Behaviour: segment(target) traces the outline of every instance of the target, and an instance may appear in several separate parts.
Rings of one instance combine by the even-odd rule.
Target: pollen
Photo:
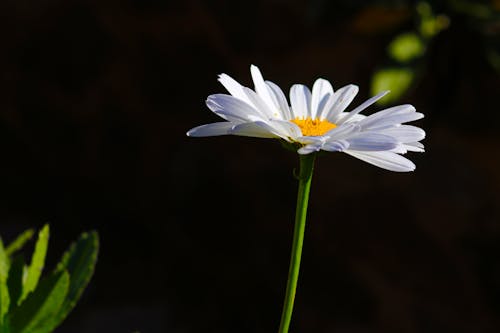
[[[337,125],[326,120],[317,119],[313,119],[309,117],[307,118],[295,118],[290,121],[294,123],[300,127],[303,136],[319,136],[323,135],[330,130],[336,128]]]

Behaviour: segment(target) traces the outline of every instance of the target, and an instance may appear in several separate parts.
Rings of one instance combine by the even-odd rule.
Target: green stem
[[[287,333],[290,325],[299,273],[306,219],[309,195],[314,164],[316,153],[305,155],[300,155],[299,189],[298,190],[294,232],[290,263],[285,297],[279,330],[279,333]]]

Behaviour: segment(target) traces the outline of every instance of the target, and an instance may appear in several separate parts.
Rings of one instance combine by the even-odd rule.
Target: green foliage
[[[469,0],[448,0],[450,6],[456,11],[460,13],[463,13],[471,17],[479,19],[489,19],[493,17],[499,13],[494,10],[490,4],[484,3],[479,2],[481,1]]]
[[[389,90],[392,91],[377,102],[382,105],[390,104],[396,101],[405,93],[412,83],[414,78],[414,73],[411,68],[405,67],[400,68],[387,68],[380,70],[373,76],[371,89],[373,95],[385,90]]]
[[[12,258],[12,254],[20,250],[33,234],[33,230],[29,230],[23,233],[6,248],[0,238],[0,333],[50,333],[63,321],[76,304],[92,277],[96,264],[99,245],[97,232],[83,233],[78,240],[65,252],[56,268],[46,276],[40,279],[45,263],[50,230],[47,224],[39,232],[29,266],[25,264],[24,258],[20,255]]]
[[[8,256],[4,247],[2,239],[0,237],[0,281],[3,281],[7,279],[10,262]]]
[[[423,1],[417,3],[416,7],[416,11],[419,17],[419,32],[422,37],[428,39],[433,37],[441,31],[449,26],[449,18],[444,15],[434,15],[432,8],[428,2]]]
[[[44,329],[44,322],[49,321],[51,317],[55,315],[59,310],[67,294],[69,285],[69,274],[65,271],[53,274],[44,280],[36,290],[27,297],[25,301],[20,306],[13,309],[10,318],[10,324],[11,332],[24,333],[41,332],[51,332]]]
[[[421,71],[427,50],[431,41],[439,32],[448,27],[449,23],[449,19],[444,15],[436,15],[428,2],[424,1],[416,2],[414,10],[416,15],[416,24],[413,31],[405,31],[395,36],[389,44],[387,48],[387,64],[379,69],[373,74],[371,82],[371,91],[374,95],[379,93],[384,90],[390,90],[392,93],[387,95],[376,103],[382,105],[390,104],[398,101],[411,87],[415,85]]]
[[[10,299],[7,287],[7,280],[10,262],[5,250],[2,241],[0,237],[0,327],[2,327],[4,322],[4,318],[8,311],[10,303]]]
[[[389,44],[388,51],[391,57],[395,60],[402,63],[410,61],[415,59],[419,57],[423,54],[425,50],[425,46],[422,39],[415,33],[403,33],[398,36]]]
[[[21,297],[18,301],[18,304],[22,302],[28,295],[30,293],[35,289],[37,285],[43,269],[48,246],[49,234],[49,226],[45,225],[39,233],[34,252],[32,257],[31,264],[27,267],[25,267],[25,272],[23,275],[23,288],[22,292]]]
[[[20,299],[23,288],[23,276],[25,269],[25,262],[24,257],[20,255],[20,256],[15,257],[12,261],[9,272],[7,283],[10,298],[12,301],[13,305],[18,304],[18,300]]]
[[[34,233],[34,229],[29,229],[20,234],[14,241],[9,244],[5,251],[8,256],[10,256],[23,247],[27,241],[29,241],[32,237]]]
[[[65,253],[56,270],[58,272],[68,272],[70,277],[70,281],[68,293],[60,310],[52,317],[50,323],[54,329],[59,323],[63,321],[76,304],[82,293],[92,277],[97,259],[99,244],[98,235],[96,231],[89,233],[83,233],[78,241],[71,246],[69,250]]]

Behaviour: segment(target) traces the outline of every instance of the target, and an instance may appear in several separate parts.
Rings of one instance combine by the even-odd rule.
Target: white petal
[[[318,145],[320,146],[324,144],[328,138],[324,136],[300,136],[296,138],[296,141],[305,145]]]
[[[250,116],[262,118],[263,116],[259,111],[242,100],[237,98],[230,95],[222,94],[215,94],[208,97],[206,103],[209,109],[218,115],[227,120],[238,123],[242,122],[246,122],[250,120]]]
[[[315,137],[308,136],[306,137],[300,137],[297,141],[306,145],[297,151],[301,154],[307,154],[316,151],[323,150],[332,152],[343,151],[349,148],[349,143],[345,140],[328,140],[328,138],[323,136]]]
[[[274,129],[270,127],[267,123],[258,121],[256,122],[252,122],[239,124],[233,127],[233,128],[230,132],[230,134],[241,136],[255,137],[260,138],[279,138],[280,136],[274,133]]]
[[[393,149],[398,146],[398,141],[394,137],[377,133],[369,132],[362,132],[346,139],[349,143],[349,149],[357,151],[385,151]]]
[[[389,151],[399,154],[406,154],[408,150],[407,151],[406,145],[402,143],[398,143],[398,145],[394,148]]]
[[[279,107],[277,101],[274,96],[272,92],[266,84],[260,71],[257,66],[251,64],[251,73],[252,79],[254,83],[255,89],[256,92],[259,96],[266,104],[271,111],[277,111]]]
[[[336,140],[334,141],[328,141],[323,144],[322,149],[322,150],[334,152],[339,151],[343,151],[349,148],[350,147],[350,143],[348,141],[344,140]]]
[[[251,103],[244,91],[243,86],[238,83],[238,82],[228,75],[226,74],[220,74],[218,80],[226,89],[231,95],[248,103],[251,104]]]
[[[290,90],[290,99],[292,110],[292,118],[305,118],[310,117],[311,113],[309,108],[311,99],[311,94],[310,90],[306,86],[299,84],[294,84]]]
[[[397,139],[399,142],[404,143],[416,142],[421,140],[425,138],[425,131],[418,127],[409,125],[402,125],[398,126],[395,126],[378,131],[383,134],[389,135]]]
[[[411,145],[416,147],[418,148],[422,148],[423,150],[424,146],[422,143],[418,142],[414,142],[412,143],[406,143],[407,145]]]
[[[361,127],[356,124],[352,124],[348,123],[350,124],[344,124],[337,127],[325,133],[325,136],[327,136],[332,140],[336,140],[343,139],[358,132],[359,132],[360,128]]]
[[[356,123],[367,117],[365,116],[359,113],[351,117],[350,118],[348,121],[343,121],[343,117],[344,118],[350,115],[349,114],[348,112],[341,112],[337,117],[336,124],[340,124],[343,125],[347,124]]]
[[[357,114],[376,102],[390,92],[388,91],[384,91],[369,99],[357,107],[353,110],[349,112],[347,116],[342,119],[343,120],[336,122],[339,124],[343,123],[350,119]]]
[[[375,152],[363,152],[347,150],[346,149],[345,153],[369,163],[378,167],[392,171],[400,172],[404,172],[413,171],[415,168],[415,164],[409,160],[404,157],[397,154],[389,151]]]
[[[404,146],[408,151],[417,152],[424,152],[424,145],[419,142],[414,142],[410,143],[405,143]]]
[[[302,155],[310,154],[311,153],[320,151],[322,145],[318,144],[310,144],[300,148],[297,152]]]
[[[336,91],[325,106],[323,113],[323,117],[329,120],[330,122],[335,123],[337,115],[344,111],[354,98],[359,91],[359,87],[353,84],[343,87]]]
[[[262,99],[259,95],[249,88],[243,86],[243,90],[247,97],[250,101],[252,105],[254,105],[257,110],[261,113],[266,120],[269,119],[274,118],[273,112],[271,110],[268,106]]]
[[[407,104],[408,105],[401,105],[380,111],[367,117],[359,122],[358,124],[364,128],[368,129],[381,128],[386,126],[399,124],[420,119],[423,118],[423,114],[416,112],[415,108],[411,105]]]
[[[276,99],[279,106],[279,110],[280,110],[282,115],[282,119],[286,120],[290,120],[292,119],[290,110],[288,104],[287,100],[283,92],[279,86],[270,81],[265,81],[267,85],[272,91]]]
[[[218,122],[199,126],[192,129],[187,132],[187,136],[196,137],[202,137],[217,136],[230,134],[229,132],[234,124],[230,122]]]
[[[324,107],[328,101],[330,97],[334,94],[333,88],[329,81],[320,78],[316,80],[313,86],[312,91],[311,103],[310,110],[312,120],[320,117]]]
[[[363,126],[366,128],[373,129],[373,130],[378,129],[385,127],[389,125],[396,125],[417,120],[422,118],[425,116],[421,113],[415,112],[410,112],[412,113],[400,114],[396,114],[388,116],[387,116],[372,123],[367,127]]]
[[[290,140],[288,139],[292,139],[294,140],[302,135],[302,133],[299,127],[299,126],[294,123],[288,121],[272,119],[267,123],[271,126],[276,129],[277,132],[281,134],[280,136],[284,139],[288,141]]]

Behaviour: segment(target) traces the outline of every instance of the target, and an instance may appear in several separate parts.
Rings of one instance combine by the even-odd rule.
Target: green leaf
[[[23,283],[23,276],[25,269],[25,261],[23,256],[19,255],[13,259],[10,268],[7,283],[9,293],[11,302],[11,307],[15,306],[20,304],[20,298],[22,293]]]
[[[25,243],[31,239],[34,233],[34,229],[28,229],[21,234],[12,242],[7,246],[6,251],[5,249],[6,253],[9,257],[14,253],[22,248],[25,244]]]
[[[25,301],[18,307],[14,308],[10,317],[10,323],[11,333],[47,333],[51,332],[51,328],[46,325],[59,310],[65,299],[68,292],[69,282],[69,274],[65,271],[61,271],[51,275],[47,278],[43,279],[37,289],[27,297]]]
[[[4,326],[5,322],[5,316],[8,312],[8,311],[10,304],[9,291],[8,291],[6,283],[1,283],[0,281],[0,332],[4,331],[3,330],[2,327]]]
[[[447,16],[443,15],[435,15],[431,6],[428,2],[420,1],[415,7],[420,19],[420,27],[419,29],[420,35],[428,39],[433,37],[438,34],[442,30],[447,28],[450,24],[450,20]],[[478,8],[482,13],[484,8],[484,7],[479,6],[473,8]],[[470,15],[472,11],[466,10],[467,14]],[[486,15],[492,12],[487,10],[486,10]],[[456,1],[450,0],[451,3]],[[472,9],[473,7],[468,8]]]
[[[10,303],[10,299],[7,287],[7,280],[9,271],[10,261],[7,255],[1,237],[0,240],[0,327],[4,326],[4,318],[8,310]]]
[[[6,253],[1,236],[0,238],[0,281],[4,281],[7,279],[9,266],[9,259]]]
[[[5,282],[7,279],[10,262],[8,256],[4,247],[2,239],[0,237],[0,282]]]
[[[377,71],[372,78],[371,87],[371,91],[373,95],[385,90],[389,90],[392,91],[377,102],[380,105],[386,105],[397,101],[410,87],[414,80],[415,74],[411,68],[405,67],[400,68],[387,68]]]
[[[56,273],[66,270],[70,273],[70,284],[68,294],[58,313],[53,317],[52,324],[52,329],[56,328],[66,317],[74,307],[92,277],[96,264],[99,246],[98,233],[94,231],[89,233],[83,233],[77,242],[73,243],[68,251],[63,256],[61,261],[56,269]]]
[[[31,264],[27,268],[26,273],[23,277],[23,288],[21,297],[19,302],[23,302],[23,301],[28,295],[31,292],[35,289],[37,285],[44,266],[48,246],[49,234],[49,226],[45,225],[39,233],[37,241],[35,245],[35,249],[31,260]]]
[[[399,62],[406,62],[417,59],[419,57],[424,54],[425,48],[424,43],[420,37],[415,33],[403,33],[394,38],[388,47],[388,51],[390,56],[395,60]]]

